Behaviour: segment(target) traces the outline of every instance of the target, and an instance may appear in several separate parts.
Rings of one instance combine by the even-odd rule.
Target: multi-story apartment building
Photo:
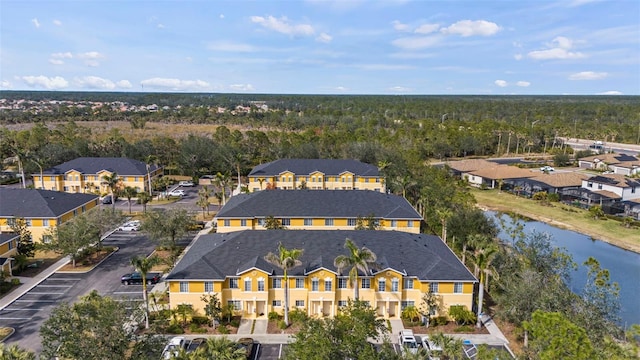
[[[0,188],[0,232],[12,232],[12,222],[19,218],[24,219],[34,241],[38,242],[43,241],[43,237],[47,236],[49,229],[65,222],[97,206],[99,202],[99,196],[90,194],[73,194],[55,191],[35,189]]]
[[[399,318],[403,308],[410,305],[423,307],[423,294],[430,292],[438,296],[439,309],[432,312],[443,316],[451,305],[464,305],[472,309],[475,278],[441,239],[436,236],[393,231],[291,230],[270,230],[266,231],[245,231],[204,235],[199,237],[167,277],[171,308],[181,304],[189,304],[202,313],[203,306],[202,295],[216,293],[223,304],[233,304],[239,314],[247,318],[265,317],[272,311],[282,313],[284,304],[284,271],[264,259],[269,252],[277,254],[279,243],[288,249],[302,249],[301,265],[288,270],[288,282],[290,290],[290,308],[303,309],[308,315],[333,317],[341,307],[354,297],[354,289],[349,280],[349,268],[339,270],[334,264],[335,257],[349,254],[344,246],[347,238],[352,240],[358,248],[365,246],[377,255],[377,259],[368,272],[358,272],[359,300],[366,301],[383,318]]]
[[[12,272],[11,267],[12,269],[11,259],[17,252],[17,248],[19,235],[15,233],[0,233],[0,271],[4,272],[4,274],[11,276]]]
[[[256,166],[249,174],[249,191],[254,192],[267,189],[277,189],[348,190],[370,190],[386,193],[385,183],[376,166],[368,164],[355,160],[333,159],[282,159]]]
[[[149,191],[150,181],[163,174],[163,168],[158,166],[127,158],[116,158],[82,157],[64,163],[43,171],[42,180],[39,173],[32,175],[35,188],[75,193],[82,193],[105,194],[109,193],[108,184],[103,180],[103,176],[112,176],[115,172],[120,180],[119,186],[123,188],[129,186],[141,191]]]
[[[227,203],[216,215],[217,231],[221,233],[243,230],[260,230],[265,228],[267,217],[275,217],[286,229],[315,230],[354,230],[358,224],[358,218],[373,218],[378,224],[378,229],[403,231],[413,233],[419,233],[422,218],[406,199],[400,196],[372,191],[330,190],[269,190],[234,196]]]

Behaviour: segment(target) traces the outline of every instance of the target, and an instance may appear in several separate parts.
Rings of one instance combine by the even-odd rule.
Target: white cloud
[[[76,56],[81,59],[85,60],[85,65],[92,67],[96,67],[100,65],[99,61],[97,61],[105,57],[104,56],[104,55],[96,51],[90,51],[92,52],[88,52],[77,54]]]
[[[439,43],[443,39],[439,36],[424,36],[422,37],[410,37],[400,38],[392,41],[392,45],[403,49],[410,50],[414,50],[421,49],[433,46]]]
[[[416,68],[414,66],[404,65],[382,64],[364,64],[355,66],[363,70],[380,70],[385,71],[392,70],[390,71],[399,70],[407,70]]]
[[[36,28],[40,28],[41,24],[39,22],[37,18],[33,18],[31,21]]]
[[[572,74],[567,78],[570,80],[598,80],[606,78],[609,74],[605,72],[603,72],[583,71],[585,72],[574,73],[576,74]]]
[[[272,16],[265,17],[259,16],[252,16],[251,21],[260,25],[268,29],[284,34],[293,36],[295,35],[312,36],[315,32],[314,28],[308,24],[291,24],[287,17],[282,17],[278,19]]]
[[[164,27],[166,26],[160,23],[158,25],[157,23],[157,28],[162,29],[166,28]]]
[[[554,38],[550,44],[547,44],[548,49],[531,51],[526,55],[530,58],[538,60],[563,59],[577,59],[586,57],[586,55],[580,52],[573,52],[568,50],[573,49],[573,42],[571,39],[564,37],[561,36]]]
[[[49,58],[49,63],[55,65],[63,65],[64,63],[64,61],[63,60],[51,58],[50,60]]]
[[[483,20],[478,20],[474,21],[470,20],[462,20],[453,24],[448,27],[440,29],[443,34],[454,34],[459,35],[465,37],[478,35],[483,36],[490,36],[495,34],[502,29],[495,23]]]
[[[226,52],[252,52],[256,50],[252,45],[245,44],[239,43],[235,43],[224,41],[218,41],[220,42],[215,42],[208,44],[207,48],[210,50]]]
[[[95,76],[83,76],[85,77],[75,78],[74,81],[75,85],[81,88],[89,89],[106,90],[112,90],[117,86],[110,80],[106,79]]]
[[[347,88],[343,86],[339,86],[333,89],[339,92],[343,92],[348,91],[348,88]]]
[[[116,84],[119,88],[128,89],[132,88],[132,84],[127,80],[121,80],[116,83]]]
[[[184,80],[168,78],[152,78],[141,81],[141,84],[150,88],[155,88],[171,90],[179,91],[192,90],[206,90],[210,88],[210,84],[202,80]]]
[[[220,14],[219,17],[220,19],[224,19],[225,17],[225,15],[224,14]]]
[[[518,81],[516,84],[517,86],[522,87],[526,87],[530,86],[531,83],[527,81]]]
[[[410,29],[409,25],[399,22],[401,21],[395,20],[392,23],[393,26],[396,31],[400,31],[405,32],[410,30]]]
[[[515,60],[521,60],[523,57],[523,55],[521,54],[515,54],[514,57]]]
[[[387,89],[393,92],[399,92],[404,93],[412,91],[412,89],[410,88],[405,87],[401,86],[394,86]]]
[[[58,52],[60,53],[55,53],[51,54],[51,57],[57,59],[73,58],[73,57],[72,53],[68,52]]]
[[[12,87],[12,83],[7,80],[2,80],[0,83],[0,88],[7,89],[11,89]]]
[[[604,92],[598,93],[595,95],[623,95],[623,93],[619,91],[606,91]]]
[[[39,87],[51,90],[52,89],[60,89],[68,87],[68,81],[59,76],[53,77],[50,78],[42,75],[40,76],[24,76],[20,78],[28,85],[32,87]]]
[[[54,19],[53,22],[54,25],[58,26],[62,26],[62,22],[60,20]]]
[[[316,41],[320,42],[327,43],[331,42],[333,38],[329,35],[325,33],[321,33],[316,39]]]
[[[255,91],[254,87],[250,84],[231,84],[233,85],[229,85],[229,88],[234,91]]]
[[[505,80],[497,80],[494,82],[497,86],[501,87],[505,87],[509,85],[508,84]]]
[[[414,32],[420,34],[427,34],[435,32],[440,28],[440,24],[423,24],[416,28]]]

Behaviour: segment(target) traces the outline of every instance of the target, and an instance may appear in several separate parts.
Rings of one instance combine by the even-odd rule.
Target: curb
[[[119,251],[119,247],[115,247],[114,251],[113,251],[99,262],[90,268],[90,269],[82,271],[55,271],[56,273],[65,274],[82,274],[87,273],[93,270],[103,262],[105,261],[118,251]]]
[[[5,327],[11,329],[10,333],[6,336],[5,335],[4,339],[0,340],[0,343],[3,343],[12,336],[15,332],[15,328],[11,327]]]

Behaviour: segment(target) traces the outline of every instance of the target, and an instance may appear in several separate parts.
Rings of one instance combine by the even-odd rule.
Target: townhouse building
[[[316,190],[371,190],[384,193],[386,189],[384,180],[376,166],[360,162],[356,160],[334,159],[281,159],[256,166],[248,175],[249,182],[248,189],[252,192],[268,189],[298,189],[302,188]]]
[[[371,217],[377,222],[379,230],[395,230],[419,234],[422,219],[419,213],[401,196],[372,191],[334,190],[269,190],[245,194],[240,194],[231,198],[215,217],[217,232],[222,233],[244,230],[266,230],[266,219],[271,216],[278,220],[285,228],[295,230],[352,230],[357,227],[359,219]]]
[[[290,308],[301,309],[311,316],[332,317],[354,297],[354,285],[359,288],[359,299],[366,302],[383,318],[399,318],[405,306],[423,307],[423,294],[430,292],[438,296],[438,309],[432,309],[432,315],[445,315],[451,305],[464,305],[472,309],[474,286],[477,280],[438,236],[393,231],[347,230],[270,230],[266,231],[248,230],[235,232],[203,235],[196,240],[166,278],[169,290],[170,306],[174,308],[181,304],[188,304],[201,313],[204,305],[200,297],[205,294],[217,294],[223,305],[233,304],[237,312],[245,318],[266,318],[270,311],[282,313],[284,304],[284,274],[282,269],[266,261],[265,256],[270,252],[277,254],[279,243],[288,249],[302,249],[301,265],[288,270],[288,283],[290,290]],[[347,237],[359,248],[366,246],[378,257],[367,273],[360,271],[356,285],[349,281],[349,269],[338,269],[334,264],[335,257],[349,254],[344,246]]]
[[[11,261],[12,257],[17,254],[17,250],[19,235],[15,233],[0,233],[0,271],[9,276],[13,275],[12,274],[12,266]]]

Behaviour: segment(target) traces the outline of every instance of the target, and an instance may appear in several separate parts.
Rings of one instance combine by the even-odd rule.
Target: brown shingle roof
[[[593,191],[593,193],[612,199],[619,199],[622,197],[617,194],[613,192],[604,190],[599,190],[597,191]]]
[[[600,154],[587,157],[579,159],[581,161],[598,162],[603,162],[609,165],[614,165],[624,167],[640,166],[640,160],[635,156],[623,154],[608,153],[606,154]]]
[[[478,170],[469,172],[473,175],[478,176],[483,178],[496,180],[501,179],[505,179],[528,178],[536,175],[529,169],[524,169],[513,166],[503,165],[497,165],[490,168],[485,168]]]
[[[583,180],[584,180],[590,177],[585,174],[574,172],[561,172],[563,173],[542,174],[532,177],[531,180],[537,181],[548,185],[555,188],[564,187],[577,186],[581,186]]]
[[[468,160],[453,161],[446,163],[450,168],[462,172],[466,172],[473,171],[496,166],[496,163],[491,162],[483,159],[466,159]]]

